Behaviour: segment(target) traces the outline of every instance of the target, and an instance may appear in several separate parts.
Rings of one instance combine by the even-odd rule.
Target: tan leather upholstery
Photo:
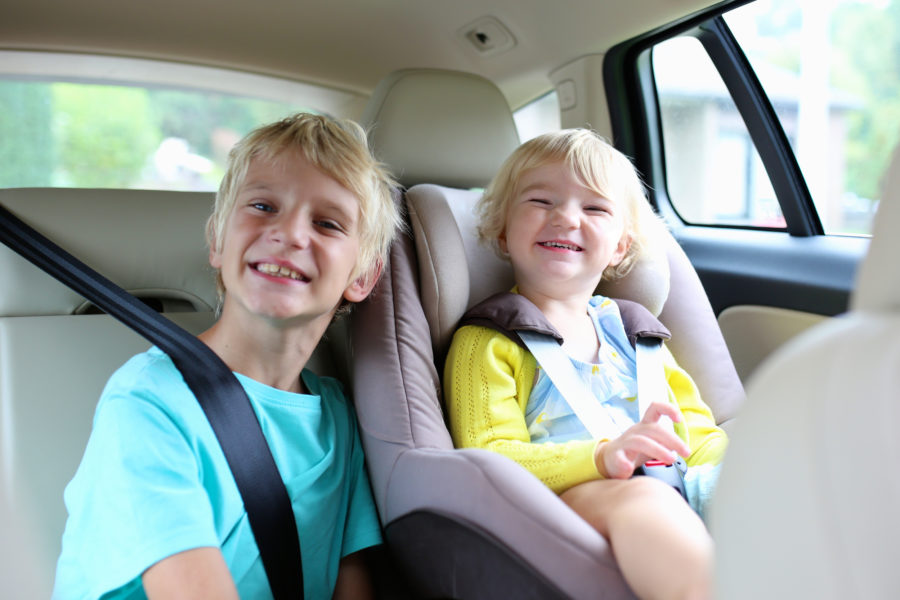
[[[0,438],[0,469],[5,500],[15,513],[27,509],[33,519],[16,544],[33,548],[39,580],[32,582],[48,598],[66,515],[62,491],[76,470],[90,431],[94,408],[107,377],[130,356],[148,348],[150,343],[106,314],[76,314],[90,308],[84,299],[0,244],[0,414],[4,415]],[[116,190],[0,189],[0,204],[117,283],[174,311],[168,315],[194,334],[206,329],[214,321],[215,285],[203,238],[203,226],[212,206],[212,194]]]
[[[518,145],[518,137],[508,104],[499,89],[486,79],[473,74],[432,69],[408,69],[394,72],[383,79],[376,88],[363,114],[362,122],[369,127],[370,142],[377,157],[392,167],[398,180],[407,187],[420,183],[432,183],[461,188],[482,187],[489,181],[509,152]],[[465,146],[451,148],[446,142],[453,139],[468,140]]]
[[[134,190],[54,189],[2,189],[0,193],[0,202],[27,223],[39,227],[42,233],[125,288],[145,296],[170,300],[174,304],[186,303],[185,309],[196,311],[213,311],[216,304],[216,296],[203,235],[203,225],[212,208],[213,195],[209,193],[167,192]],[[83,298],[38,270],[3,245],[0,249],[0,274],[9,285],[0,294],[0,316],[75,314],[84,305]]]
[[[900,151],[898,147],[882,194],[870,249],[860,269],[849,313],[808,329],[774,354],[757,370],[748,385],[748,402],[736,427],[712,511],[712,531],[717,540],[718,597],[731,599],[846,598],[895,598],[900,592],[900,573],[895,562],[900,553],[900,478],[894,459],[898,445],[897,424],[900,420],[900,270],[896,269],[900,248]]]

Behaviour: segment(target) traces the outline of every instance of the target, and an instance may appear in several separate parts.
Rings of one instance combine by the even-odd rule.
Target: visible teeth
[[[261,263],[256,266],[258,271],[269,275],[290,278],[296,280],[301,280],[303,279],[302,275],[285,266],[266,263]]]
[[[555,242],[544,242],[540,245],[547,247],[552,247],[572,250],[575,251],[580,250],[577,246],[566,244]]]

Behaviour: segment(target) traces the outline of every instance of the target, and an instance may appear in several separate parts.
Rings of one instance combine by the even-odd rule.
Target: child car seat
[[[895,564],[900,552],[900,477],[892,458],[897,455],[900,377],[900,270],[895,266],[900,250],[896,231],[900,225],[900,145],[884,184],[869,251],[860,267],[849,313],[813,327],[787,344],[760,367],[748,385],[748,402],[735,429],[711,513],[711,527],[717,541],[718,597],[738,600],[754,598],[896,598],[900,592],[900,573]]]
[[[355,309],[351,321],[355,399],[375,497],[391,548],[421,593],[429,597],[464,598],[632,597],[603,538],[525,469],[501,455],[478,449],[454,450],[442,413],[440,375],[453,328],[466,309],[493,293],[512,287],[511,268],[475,240],[473,207],[484,187],[519,141],[506,99],[491,82],[470,74],[426,69],[400,71],[387,77],[376,89],[364,116],[376,155],[392,168],[404,185],[409,232],[392,247],[389,267],[371,298]],[[693,375],[720,422],[732,417],[742,399],[742,389],[700,282],[677,243],[668,238],[665,254],[643,262],[627,277],[600,293],[643,301],[673,331],[672,351]]]

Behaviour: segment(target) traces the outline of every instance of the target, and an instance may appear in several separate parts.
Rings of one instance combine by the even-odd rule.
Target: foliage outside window
[[[255,127],[300,111],[334,111],[334,106],[315,106],[302,101],[305,84],[275,81],[276,87],[302,87],[296,101],[251,97],[202,87],[202,82],[191,88],[180,82],[170,85],[155,82],[127,81],[108,82],[88,77],[66,78],[49,75],[35,76],[18,72],[4,74],[0,66],[0,187],[75,187],[215,190],[222,175],[228,151],[238,139]],[[182,71],[190,67],[160,64],[157,72]],[[216,77],[227,76],[228,72],[216,70]]]

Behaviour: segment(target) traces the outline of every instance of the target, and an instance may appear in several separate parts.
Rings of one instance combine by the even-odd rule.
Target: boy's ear
[[[343,294],[343,298],[352,303],[360,302],[365,299],[369,295],[376,284],[383,270],[383,262],[379,259],[372,268],[361,274],[348,285]]]
[[[212,267],[216,269],[221,269],[221,253],[216,250],[217,246],[215,234],[211,233],[209,237],[209,262]]]

